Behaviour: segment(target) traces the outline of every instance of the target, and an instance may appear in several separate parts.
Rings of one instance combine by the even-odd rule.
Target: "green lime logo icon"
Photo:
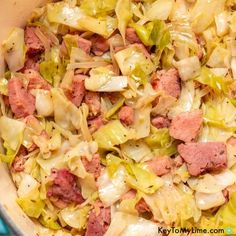
[[[227,227],[225,228],[225,232],[228,236],[229,235],[233,234],[233,229],[231,227]]]

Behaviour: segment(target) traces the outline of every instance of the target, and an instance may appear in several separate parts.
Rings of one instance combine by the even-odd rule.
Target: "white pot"
[[[13,231],[14,235],[36,236],[36,227],[34,223],[28,218],[17,204],[16,201],[16,189],[13,182],[12,182],[10,174],[7,168],[4,164],[0,163],[0,212],[2,216],[8,223]],[[0,43],[8,36],[9,32],[13,26],[23,27],[31,14],[32,10],[36,7],[47,1],[45,0],[0,0]],[[4,72],[4,61],[0,50],[0,77]]]

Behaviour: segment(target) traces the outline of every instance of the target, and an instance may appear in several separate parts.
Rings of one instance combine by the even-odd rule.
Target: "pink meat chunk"
[[[190,142],[195,140],[199,133],[203,120],[202,111],[200,110],[195,110],[191,112],[185,112],[180,114],[173,118],[170,127],[170,134],[173,138],[181,140],[185,142]]]
[[[96,117],[92,119],[88,120],[89,131],[92,133],[93,133],[99,129],[99,128],[103,126],[104,122],[103,121],[102,116],[97,116],[99,117]]]
[[[190,174],[194,176],[197,176],[208,171],[217,171],[226,168],[227,164],[227,155],[226,146],[224,143],[220,142],[207,142],[205,143],[194,143],[180,144],[178,147],[178,151],[181,156],[187,164],[187,167]]]
[[[155,76],[153,76],[152,83],[154,89],[162,90],[166,92],[167,94],[176,98],[178,98],[180,95],[181,89],[180,84],[180,80],[178,75],[178,71],[175,69],[170,69],[166,71],[166,70],[157,71]]]
[[[33,96],[29,93],[27,91],[24,87],[23,84],[22,80],[19,79],[19,78],[13,77],[15,78],[11,78],[8,83],[8,93],[10,106],[13,113],[14,113],[17,118],[22,118],[33,114],[35,110],[35,100]]]
[[[154,117],[151,121],[152,125],[158,129],[167,128],[170,126],[170,121],[167,117],[157,116],[158,117]]]
[[[35,71],[39,72],[39,61],[40,59],[38,55],[31,57],[26,57],[25,63],[23,68],[19,71],[22,72],[24,73],[25,70],[31,69]]]
[[[100,155],[98,154],[94,154],[91,161],[88,161],[86,157],[84,157],[81,159],[84,166],[87,172],[93,174],[93,175],[95,178],[95,179],[99,177],[101,172],[100,157]]]
[[[69,89],[65,89],[64,91],[67,97],[72,103],[78,107],[80,106],[82,102],[85,95],[85,91],[84,80],[87,76],[79,74],[77,75],[75,75],[72,81],[71,87]]]
[[[136,31],[132,28],[127,28],[126,31],[126,38],[131,44],[138,43],[142,43],[137,34],[136,35]]]
[[[35,33],[35,27],[26,27],[25,32],[25,43],[27,47],[27,51],[28,55],[34,55],[42,53],[45,49],[43,44],[40,39],[39,39]]]
[[[86,92],[85,97],[85,103],[88,105],[90,113],[90,116],[94,117],[100,114],[101,108],[101,103],[99,93],[93,92]]]
[[[120,110],[118,114],[119,119],[124,123],[124,124],[129,125],[133,124],[134,120],[134,109],[131,107],[127,106],[123,106]]]
[[[111,212],[110,207],[105,208],[107,207],[101,205],[98,211],[97,211],[94,209],[90,211],[87,228],[85,235],[86,236],[104,236],[110,224],[111,220]]]
[[[153,171],[157,176],[161,176],[166,174],[170,172],[172,167],[172,160],[167,156],[163,156],[165,157],[157,157],[151,160],[146,162],[146,163],[151,171]]]
[[[54,205],[60,208],[63,208],[67,206],[72,203],[79,204],[81,204],[84,200],[82,196],[79,188],[77,184],[77,176],[76,176],[71,173],[66,169],[62,169],[58,170],[53,169],[52,171],[52,175],[54,178],[53,183],[48,189],[47,193],[47,197],[51,200]]]
[[[81,37],[79,37],[78,43],[78,47],[88,54],[90,53],[92,45],[92,42],[88,40]]]
[[[21,146],[12,164],[12,168],[13,172],[20,172],[24,171],[24,165],[27,159],[27,157],[26,157],[28,153],[27,149],[23,146]]]
[[[147,212],[151,212],[151,211],[149,207],[143,198],[142,197],[136,205],[135,208],[138,212],[142,214],[143,213]],[[136,195],[136,191],[134,190],[130,190],[121,197],[121,200],[131,199],[135,198]]]
[[[96,35],[91,38],[92,44],[92,49],[91,49],[93,53],[97,56],[101,56],[102,55],[109,50],[109,44],[107,40],[101,36],[100,35]]]
[[[26,70],[25,73],[27,77],[29,80],[28,89],[29,91],[34,89],[38,89],[49,90],[51,89],[51,85],[44,79],[41,76],[37,71],[30,69],[31,70]]]

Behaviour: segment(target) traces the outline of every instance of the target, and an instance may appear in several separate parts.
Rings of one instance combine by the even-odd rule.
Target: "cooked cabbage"
[[[26,49],[24,41],[24,30],[19,28],[14,28],[10,34],[7,40],[4,41],[2,45],[3,51],[4,56],[9,68],[12,72],[15,72],[23,68],[25,61],[25,55]]]

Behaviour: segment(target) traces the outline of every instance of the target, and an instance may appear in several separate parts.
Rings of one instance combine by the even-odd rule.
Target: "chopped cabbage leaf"
[[[87,221],[88,215],[90,208],[90,206],[84,206],[83,208],[79,208],[77,209],[73,207],[69,208],[67,208],[63,209],[60,213],[62,218],[65,222],[65,223],[71,227],[82,230],[83,229],[85,229]]]
[[[121,149],[122,155],[131,159],[137,162],[139,162],[143,160],[148,160],[152,158],[153,156],[153,155],[149,147],[144,142],[140,140],[136,141],[131,140],[121,145]]]
[[[173,0],[156,0],[150,5],[148,10],[147,11],[145,15],[149,20],[167,20],[172,10],[172,9],[174,2]]]
[[[0,94],[7,96],[8,94],[8,80],[5,78],[0,78]]]
[[[126,171],[124,167],[120,166],[113,175],[114,176],[110,177],[108,171],[106,170],[101,174],[97,181],[98,187],[99,198],[100,198],[102,202],[109,206],[116,202],[116,201],[120,199],[121,196],[129,190],[129,188],[126,182]]]
[[[113,11],[115,8],[117,0],[82,0],[80,6],[81,9],[88,15],[94,16],[101,15],[105,15]]]
[[[123,167],[125,168],[127,173],[125,174],[126,183],[132,188],[145,193],[150,194],[154,193],[155,191],[163,185],[163,183],[162,179],[158,177],[154,174],[148,170],[146,169],[146,165],[140,164],[135,164],[131,163],[111,154],[108,154],[106,158],[107,170],[108,174],[113,178],[119,168]]]
[[[181,79],[184,81],[195,78],[196,77],[200,75],[201,69],[201,65],[198,57],[196,56],[192,56],[194,57],[189,57],[181,60],[175,63],[175,65],[177,68]]]
[[[25,61],[25,55],[26,49],[24,41],[24,30],[20,28],[14,28],[10,34],[7,40],[4,41],[2,45],[3,50],[3,54],[8,65],[10,71],[15,72],[23,68]]]
[[[195,33],[200,33],[204,31],[207,27],[211,25],[211,24],[214,20],[214,16],[221,12],[223,12],[224,8],[225,0],[210,0],[206,2],[205,0],[197,0],[191,12],[191,20],[193,29]]]
[[[173,141],[169,134],[169,130],[167,128],[157,129],[156,128],[152,126],[150,135],[144,139],[148,146],[153,149],[155,154],[158,155],[172,155],[176,153],[177,152],[177,148],[175,143]]]
[[[125,40],[126,28],[128,24],[132,17],[131,5],[131,1],[129,0],[118,0],[116,6],[115,11],[117,16],[118,22],[118,28],[122,37],[124,42],[125,42]]]
[[[67,51],[70,56],[73,48],[78,48],[78,43],[79,39],[78,35],[72,35],[68,34],[64,36],[63,39],[64,44],[65,43]]]
[[[93,134],[93,137],[97,143],[100,148],[109,149],[110,149],[116,145],[118,145],[124,143],[128,140],[134,137],[134,132],[131,131],[133,130],[128,129],[122,125],[120,121],[118,120],[113,120],[115,121],[110,121],[110,122],[102,127],[97,131]]]
[[[43,159],[43,158],[39,156],[36,160],[39,165],[44,171],[47,175],[49,175],[51,174],[51,170],[54,168],[58,169],[65,168],[67,167],[67,163],[65,161],[64,155],[60,153],[56,152],[57,153],[52,154],[49,159]]]
[[[148,170],[146,170],[144,165],[134,164],[130,164],[128,163],[126,167],[128,169],[129,173],[126,178],[127,184],[134,189],[138,190],[144,193],[151,194],[155,193],[163,184],[163,182],[161,178],[157,176],[153,173]]]
[[[19,197],[32,197],[37,196],[38,192],[38,189],[40,185],[32,176],[28,174],[24,174],[18,188],[17,193]]]
[[[17,154],[20,147],[20,146],[16,149],[18,150],[14,150],[10,148],[6,142],[5,143],[4,141],[3,146],[5,149],[5,154],[0,153],[0,160],[11,165],[14,160],[14,159]]]
[[[225,170],[218,174],[206,174],[202,176],[200,177],[202,178],[191,178],[187,181],[189,186],[194,190],[198,192],[205,193],[215,193],[219,192],[223,190],[227,187],[234,184],[236,181],[236,177],[235,173],[229,170]]]
[[[35,94],[35,106],[37,111],[37,115],[46,117],[52,115],[53,111],[53,104],[50,92],[45,90],[37,89],[38,90],[34,90]]]
[[[219,221],[220,226],[225,227],[229,227],[233,230],[232,234],[235,234],[236,232],[236,223],[235,219],[236,215],[236,193],[233,193],[228,203],[223,206],[218,210],[217,215],[217,221]]]
[[[216,29],[218,37],[219,36],[223,36],[228,33],[229,28],[228,19],[229,16],[227,12],[225,11],[223,12],[222,12],[215,16]]]
[[[202,106],[204,121],[206,123],[232,132],[236,130],[236,122],[234,118],[236,114],[236,111],[234,106],[230,101],[228,98],[222,97],[216,97],[218,98],[213,98],[211,99],[206,103],[202,105]]]
[[[13,150],[17,150],[17,146],[18,148],[21,143],[23,138],[23,133],[25,128],[25,124],[24,122],[9,118],[5,116],[1,116],[3,117],[0,117],[0,131],[1,137],[7,144],[7,146]]]
[[[196,204],[198,208],[202,210],[206,210],[223,205],[224,204],[226,200],[221,190],[220,192],[212,193],[206,193],[196,192],[195,194]]]
[[[136,135],[135,133],[135,138],[138,139],[143,138],[148,136],[150,132],[150,125],[151,127],[150,117],[151,109],[152,109],[151,105],[148,105],[148,106],[138,109],[135,110],[134,117],[134,121],[133,128],[135,129]]]
[[[218,45],[212,52],[206,64],[208,66],[214,68],[223,68],[228,67],[229,63],[229,61],[230,55],[228,50],[221,45]]]
[[[199,220],[201,215],[201,211],[197,208],[194,197],[191,190],[185,185],[185,190],[179,186],[175,186],[171,184],[161,187],[155,194],[151,195],[145,195],[143,196],[146,202],[149,206],[152,211],[155,220],[158,220],[159,222],[163,222],[168,225],[174,223],[177,227],[182,222],[189,219],[193,218],[195,223]]]
[[[195,78],[195,80],[203,84],[207,85],[211,88],[217,93],[227,93],[229,89],[229,85],[233,82],[232,81],[221,76],[217,76],[210,71],[211,70],[205,67],[202,67],[201,73],[199,77]]]
[[[159,236],[162,234],[158,233],[159,224],[153,222],[145,219],[144,218],[121,212],[117,211],[114,215],[112,219],[112,221],[107,231],[104,236],[128,236],[132,235],[139,236]],[[119,225],[119,227],[116,226]]]
[[[49,22],[63,24],[76,29],[81,30],[83,30],[82,29],[78,23],[78,22],[81,18],[85,16],[85,15],[82,10],[78,7],[71,7],[68,3],[64,2],[56,2],[58,3],[53,3],[47,4],[47,14]]]
[[[120,99],[106,112],[105,117],[107,119],[108,119],[114,115],[123,105],[125,101],[125,100],[126,99],[122,98]]]
[[[81,193],[84,199],[92,198],[90,197],[97,193],[97,184],[95,179],[93,175],[92,174],[88,174],[83,178],[82,178],[79,180],[81,188]]]
[[[51,49],[50,56],[49,60],[42,61],[40,64],[40,73],[46,81],[47,80],[50,84],[57,85],[61,78],[65,72],[65,67],[61,61],[60,62],[60,58],[59,54],[60,52],[58,47],[54,47],[52,48]]]
[[[78,22],[80,27],[89,31],[96,33],[105,37],[109,37],[114,31],[117,27],[117,22],[114,18],[107,16],[107,18],[103,19],[96,18],[88,16],[83,16]]]
[[[23,210],[29,217],[36,218],[37,220],[41,214],[45,205],[45,203],[41,200],[39,198],[37,199],[33,199],[33,200],[29,198],[19,198],[16,200],[19,205]]]
[[[132,74],[133,72],[137,67],[141,69],[145,75],[148,75],[152,73],[154,69],[154,65],[151,60],[151,59],[146,57],[141,48],[136,45],[134,45],[127,47],[127,48],[116,53],[114,56],[123,75],[125,76],[127,75],[128,76]]]
[[[87,120],[88,112],[88,108],[86,104],[81,104],[83,105],[78,108],[71,102],[67,99],[62,90],[58,88],[53,88],[52,90],[51,88],[52,99],[54,107],[54,117],[56,124],[58,124],[61,128],[69,130],[73,130],[76,129],[81,130],[82,135],[85,140],[91,140],[91,136],[89,131],[88,128]]]
[[[183,83],[182,84],[181,92],[180,96],[178,100],[174,106],[170,108],[170,110],[168,114],[169,117],[172,118],[181,113],[196,110],[194,109],[199,109],[201,104],[201,98],[205,95],[206,95],[208,91],[203,89],[204,90],[196,89],[195,86],[194,81],[190,80]]]
[[[165,21],[157,20],[156,21],[150,22],[144,25],[140,25],[136,23],[131,24],[131,25],[135,30],[137,34],[143,43],[147,46],[151,46],[155,45],[157,46],[159,50],[163,50],[170,42],[170,34],[164,22]]]
[[[23,210],[29,217],[38,218],[39,218],[45,205],[45,203],[40,199],[40,195],[39,188],[40,185],[31,175],[25,174],[22,179],[20,183],[19,188],[17,192],[19,197],[16,201]]]
[[[113,71],[106,67],[97,67],[99,68],[92,69],[90,72],[90,78],[86,78],[85,81],[85,87],[86,89],[91,91],[106,92],[111,92],[120,91],[125,90],[123,89],[127,87],[128,82],[127,81],[127,77],[125,76],[115,76]]]
[[[44,226],[50,229],[55,230],[60,230],[61,228],[61,227],[57,221],[56,222],[57,218],[56,216],[55,218],[55,214],[52,213],[43,209],[42,213],[39,219],[39,222]]]

